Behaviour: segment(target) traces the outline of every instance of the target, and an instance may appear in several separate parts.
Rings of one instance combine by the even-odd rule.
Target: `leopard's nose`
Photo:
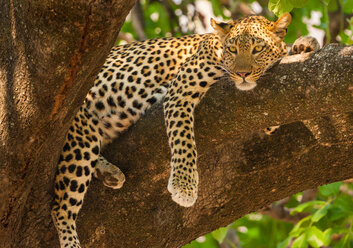
[[[236,72],[237,75],[245,79],[245,78],[251,74],[251,72]]]

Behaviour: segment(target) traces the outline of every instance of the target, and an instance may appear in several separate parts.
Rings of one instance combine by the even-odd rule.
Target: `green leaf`
[[[332,205],[341,209],[346,212],[347,215],[353,215],[353,200],[351,196],[345,195],[339,195],[335,200]]]
[[[340,191],[339,189],[342,184],[342,182],[338,182],[334,183],[325,185],[319,187],[319,193],[324,196],[328,197],[329,196],[333,196],[337,195]]]
[[[331,243],[332,229],[333,228],[330,228],[326,229],[323,233],[324,237],[323,238],[323,242],[325,246],[327,246]]]
[[[307,227],[311,222],[311,216],[309,216],[311,215],[307,216],[300,220],[294,227],[291,231],[289,235],[292,236],[297,236],[302,232],[307,229],[304,228]]]
[[[316,227],[317,226],[312,226],[307,232],[307,240],[310,245],[315,248],[316,248],[320,247],[324,245],[324,236],[323,232]]]
[[[344,13],[348,14],[352,14],[353,10],[353,1],[351,0],[344,0],[343,3],[343,9]]]
[[[332,233],[337,234],[342,234],[340,235],[345,234],[347,233],[347,230],[348,232],[346,225],[345,227],[346,222],[344,222],[343,226],[333,226],[332,229]]]
[[[284,13],[286,12],[290,12],[293,8],[293,5],[292,5],[290,0],[270,0],[268,4],[268,6],[269,10],[273,12],[275,15],[279,17],[280,16]]]
[[[297,206],[298,206],[299,202],[297,198],[299,197],[296,197],[300,194],[296,194],[292,196],[291,196],[289,200],[285,205],[285,207],[289,208],[293,208]]]
[[[347,216],[345,211],[339,207],[335,206],[336,207],[332,207],[328,210],[328,214],[327,215],[329,220],[334,221],[338,220],[342,218],[346,218]]]
[[[328,5],[328,11],[331,12],[337,11],[338,8],[337,3],[339,1],[330,1]]]
[[[212,232],[212,236],[217,240],[219,244],[221,244],[226,236],[226,235],[228,231],[229,227],[222,227],[224,228],[220,228]]]
[[[277,248],[287,248],[290,240],[291,240],[291,237],[287,237],[286,239],[281,242],[281,243],[277,245]]]
[[[321,0],[321,2],[327,6],[330,4],[328,3],[332,0]]]
[[[309,1],[307,0],[289,0],[289,1],[293,6],[293,7],[297,8],[301,8],[305,6],[305,4]]]
[[[297,238],[296,238],[291,247],[294,248],[306,248],[308,245],[306,238],[306,233],[303,233],[302,235]]]
[[[311,14],[311,11],[315,10],[318,11],[322,12],[324,7],[324,6],[320,1],[316,0],[309,0],[305,7],[308,10],[307,13],[309,16],[306,16],[310,18]]]
[[[294,228],[290,233],[290,237],[297,237],[301,235],[301,234],[307,230],[307,228],[300,227],[298,228]]]
[[[317,211],[316,211],[312,217],[312,222],[317,222],[323,217],[327,214],[329,207],[330,209],[330,204],[328,204],[326,205]]]
[[[353,37],[349,37],[347,34],[346,35],[344,31],[343,31],[339,33],[339,35],[341,38],[341,43],[348,45],[352,45],[353,43],[353,39],[352,39]]]
[[[299,205],[295,208],[292,210],[290,214],[293,215],[297,213],[305,212],[309,212],[310,211],[316,206],[324,205],[327,202],[323,201],[310,201]]]
[[[292,15],[292,21],[288,28],[287,33],[285,37],[285,42],[293,44],[296,39],[297,39],[298,35],[303,36],[307,35],[308,33],[307,25],[304,23],[302,19],[306,12],[304,8],[295,8],[297,9],[293,9],[291,13]]]

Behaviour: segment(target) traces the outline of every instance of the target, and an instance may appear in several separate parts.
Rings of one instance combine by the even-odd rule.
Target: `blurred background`
[[[127,18],[119,36],[118,44],[140,40],[149,39],[159,37],[180,36],[190,34],[212,32],[210,25],[210,18],[212,17],[218,20],[224,20],[235,19],[252,14],[257,14],[262,15],[271,20],[275,20],[277,17],[285,12],[291,12],[293,19],[285,39],[286,43],[293,43],[296,38],[300,36],[311,35],[316,37],[319,41],[321,45],[334,42],[336,43],[353,44],[352,36],[353,28],[353,0],[275,0],[269,1],[265,0],[255,1],[217,0],[138,0],[135,6]]]
[[[293,43],[297,37],[309,35],[316,37],[321,46],[330,43],[353,44],[353,0],[261,0],[257,1],[211,0],[138,0],[121,30],[117,44],[123,44],[135,41],[161,37],[180,36],[189,34],[213,32],[210,26],[210,17],[220,20],[236,19],[251,14],[263,15],[270,20],[275,20],[285,12],[290,12],[293,18],[285,40],[287,44]],[[291,248],[324,247],[346,248],[353,247],[353,185],[347,181],[322,186],[317,189],[310,189],[274,203],[267,207],[244,217],[227,226],[200,237],[182,248]]]

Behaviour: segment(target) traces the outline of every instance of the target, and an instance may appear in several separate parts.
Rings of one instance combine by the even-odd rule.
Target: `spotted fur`
[[[194,122],[193,113],[196,106],[208,90],[220,77],[229,76],[240,90],[249,90],[256,86],[256,81],[270,65],[287,53],[282,40],[290,20],[290,14],[285,14],[276,22],[271,22],[260,16],[253,16],[235,22],[219,23],[212,21],[212,26],[216,29],[216,34],[193,35],[176,38],[164,38],[143,41],[113,48],[95,81],[94,87],[88,93],[68,132],[58,166],[55,184],[55,204],[52,211],[52,217],[59,234],[61,247],[80,247],[76,229],[76,219],[83,202],[85,194],[93,176],[100,178],[107,187],[120,188],[125,180],[124,174],[115,166],[100,155],[102,147],[123,132],[138,120],[151,105],[164,99],[165,120],[171,151],[171,174],[168,187],[174,201],[182,206],[189,207],[195,203],[198,189],[197,154],[194,135]]]

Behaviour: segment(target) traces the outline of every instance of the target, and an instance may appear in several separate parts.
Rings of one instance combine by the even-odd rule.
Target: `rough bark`
[[[200,175],[199,196],[195,206],[191,208],[182,208],[173,202],[167,190],[170,155],[165,131],[161,104],[156,106],[128,132],[123,135],[106,149],[105,156],[122,169],[128,179],[121,190],[112,190],[105,187],[98,181],[92,183],[78,222],[79,233],[84,247],[179,247],[203,234],[230,223],[245,214],[262,208],[275,201],[297,192],[324,184],[353,177],[353,114],[348,112],[353,110],[353,46],[345,47],[330,45],[312,55],[298,55],[289,57],[273,68],[258,82],[259,86],[250,92],[239,92],[230,82],[222,82],[211,89],[196,111],[196,140],[198,147],[198,162]],[[292,123],[284,126],[273,136],[265,136],[259,129],[279,123]],[[304,124],[296,120],[312,119]]]
[[[71,121],[104,61],[106,56],[116,39],[118,32],[134,2],[121,0],[103,1],[68,1],[28,0],[14,1],[0,0],[0,142],[1,147],[0,156],[0,247],[38,247],[42,245],[48,247],[46,241],[53,237],[47,235],[47,230],[52,228],[49,212],[52,199],[54,173],[65,134]]]

